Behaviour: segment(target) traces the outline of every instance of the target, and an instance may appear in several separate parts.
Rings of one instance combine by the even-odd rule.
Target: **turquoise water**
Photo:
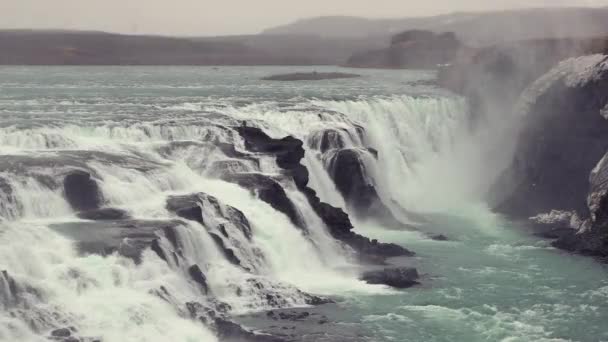
[[[429,231],[445,233],[453,242],[437,242],[408,233],[370,229],[363,232],[377,238],[401,243],[416,251],[418,255],[414,263],[424,274],[423,285],[394,296],[353,298],[348,301],[364,313],[355,318],[370,327],[379,341],[608,341],[608,327],[605,322],[608,315],[608,269],[592,259],[568,254],[551,248],[547,242],[529,235],[482,208],[464,209],[458,214],[436,218],[436,222],[429,224]]]
[[[377,115],[390,117],[388,125],[395,126],[415,115],[422,115],[412,126],[411,135],[423,130],[448,129],[459,126],[440,126],[433,119],[434,115],[452,115],[443,107],[460,103],[453,95],[430,86],[415,85],[414,81],[432,79],[433,73],[422,71],[355,70],[363,75],[361,79],[294,83],[262,82],[259,78],[273,74],[296,71],[329,71],[337,68],[245,67],[220,68],[164,67],[0,67],[0,127],[8,137],[0,149],[5,154],[21,153],[25,149],[56,148],[31,131],[19,135],[21,128],[53,128],[50,135],[79,134],[74,144],[79,148],[96,148],[103,131],[93,131],[96,126],[110,127],[139,122],[192,122],[218,114],[235,118],[257,120],[278,135],[289,133],[304,136],[309,128],[332,122],[328,117],[337,112],[353,120],[368,119],[370,132]],[[420,231],[445,234],[451,241],[433,241],[420,232],[387,230],[372,226],[358,225],[359,232],[382,241],[399,243],[416,252],[417,256],[406,261],[419,269],[423,275],[422,286],[381,295],[369,295],[346,288],[335,291],[345,309],[344,321],[363,325],[375,341],[513,341],[608,341],[608,269],[594,260],[561,252],[550,247],[548,242],[537,238],[495,216],[482,206],[467,204],[468,199],[462,199],[460,205],[451,205],[418,227]],[[436,149],[437,137],[429,133],[415,141],[430,139],[429,146],[413,145],[403,149],[411,160],[419,160]],[[126,145],[140,142],[140,137],[113,132],[115,138]],[[425,206],[444,200],[439,187],[431,192],[435,197],[424,198]],[[443,179],[464,165],[453,165],[454,169],[438,174],[437,183],[461,180]],[[401,184],[390,184],[395,196],[400,193]],[[417,199],[403,195],[403,203]],[[77,131],[76,126],[87,126],[90,130]],[[382,127],[376,129],[390,131],[392,127]],[[408,184],[407,189],[414,189],[416,184]]]

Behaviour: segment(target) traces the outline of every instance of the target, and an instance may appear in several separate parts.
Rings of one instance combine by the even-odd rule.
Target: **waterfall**
[[[124,113],[100,115],[99,119],[80,113],[71,116],[53,112],[51,119],[36,117],[25,123],[0,125],[0,272],[0,340],[43,341],[55,329],[68,328],[78,338],[108,341],[215,341],[218,333],[212,319],[248,312],[309,305],[327,297],[347,293],[390,293],[385,287],[360,282],[355,248],[340,240],[316,207],[311,190],[325,203],[348,212],[356,223],[359,213],[339,188],[330,167],[339,150],[354,150],[367,183],[378,195],[380,204],[400,222],[411,222],[407,210],[431,210],[462,196],[468,187],[475,161],[467,147],[454,144],[469,133],[467,107],[460,97],[364,96],[347,100],[293,98],[283,101],[266,101],[244,104],[214,99],[161,106],[140,105],[151,112],[135,119]],[[307,172],[309,193],[271,152],[253,150],[236,129],[243,126],[260,128],[273,139],[290,135],[302,141],[306,154],[300,162]],[[95,196],[95,208],[75,208],[65,180],[75,173],[91,188],[87,194],[78,189],[76,196]],[[285,210],[261,195],[259,180],[269,183],[291,209]],[[217,315],[201,324],[197,305]],[[47,105],[45,99],[27,106]],[[85,102],[58,106],[87,106]]]

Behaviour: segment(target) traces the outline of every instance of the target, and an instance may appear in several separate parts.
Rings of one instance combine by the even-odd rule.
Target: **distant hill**
[[[0,30],[0,64],[9,65],[305,65],[342,64],[353,52],[382,46],[385,42],[357,39],[324,38],[313,36],[246,36],[199,38],[184,38],[153,36],[124,35],[90,31]]]
[[[476,47],[531,39],[593,37],[608,36],[608,8],[562,8],[558,9],[536,9],[481,13],[459,13],[423,18],[383,19],[370,19],[351,17],[325,17],[302,20],[295,23],[267,30],[258,35],[195,38],[131,35],[124,35],[92,31],[0,30],[0,64],[53,65],[344,65],[351,56],[363,53],[362,59],[351,61],[354,65],[366,66],[387,64],[382,61],[386,47],[395,34],[410,30],[428,30],[436,33],[453,32],[464,45]],[[392,49],[402,61],[410,55]]]
[[[386,38],[403,31],[417,29],[438,32],[453,32],[467,44],[478,45],[489,45],[502,42],[543,38],[558,38],[600,36],[608,34],[608,8],[546,8],[474,13],[458,13],[422,18],[373,19],[351,17],[323,17],[306,19],[290,24],[265,30],[262,34],[269,35],[315,35],[323,37],[382,37]]]

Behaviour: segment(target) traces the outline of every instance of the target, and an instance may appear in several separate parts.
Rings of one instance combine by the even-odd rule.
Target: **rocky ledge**
[[[402,289],[411,287],[418,284],[419,275],[417,270],[415,268],[403,267],[397,268],[387,268],[380,270],[367,271],[363,274],[361,279],[370,284],[380,284]]]
[[[254,152],[271,154],[275,156],[278,166],[284,170],[284,176],[291,178],[297,187],[306,197],[310,205],[323,221],[334,238],[343,242],[358,252],[361,262],[383,263],[386,258],[398,256],[413,256],[414,253],[396,244],[378,242],[352,232],[353,226],[347,213],[342,210],[321,201],[314,190],[308,186],[309,178],[309,172],[300,162],[304,156],[303,142],[292,137],[288,137],[281,139],[272,139],[259,128],[243,126],[236,128],[245,142],[246,149]]]

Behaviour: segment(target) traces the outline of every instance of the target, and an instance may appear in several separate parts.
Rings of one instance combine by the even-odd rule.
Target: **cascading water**
[[[46,341],[54,334],[67,334],[79,341],[216,341],[232,318],[245,313],[311,305],[336,297],[347,308],[340,318],[348,331],[360,325],[372,336],[363,340],[445,341],[546,340],[566,335],[551,310],[564,306],[593,322],[606,308],[592,305],[588,299],[605,298],[606,281],[587,273],[584,283],[561,278],[581,292],[564,303],[550,306],[541,291],[561,276],[554,264],[564,261],[536,242],[503,231],[495,218],[477,206],[438,223],[419,213],[442,213],[479,200],[492,175],[482,174],[491,146],[483,146],[491,132],[473,131],[465,100],[432,87],[404,84],[434,76],[424,72],[366,71],[362,79],[295,84],[261,83],[256,80],[275,70],[230,68],[220,74],[209,68],[173,68],[164,71],[152,68],[43,69],[54,77],[38,78],[39,69],[0,69],[8,79],[0,84],[0,341]],[[411,247],[422,256],[405,262],[422,268],[424,287],[405,293],[359,281],[361,249],[405,250],[350,235],[340,208],[346,210],[356,230]],[[302,141],[306,154],[294,162],[273,144],[289,134]],[[517,276],[531,290],[527,302],[498,299],[497,292],[520,293],[506,278]],[[437,242],[412,228],[441,230],[457,241]],[[252,142],[240,134],[243,128],[261,128],[270,138]],[[571,260],[572,269],[593,267],[578,260]]]

